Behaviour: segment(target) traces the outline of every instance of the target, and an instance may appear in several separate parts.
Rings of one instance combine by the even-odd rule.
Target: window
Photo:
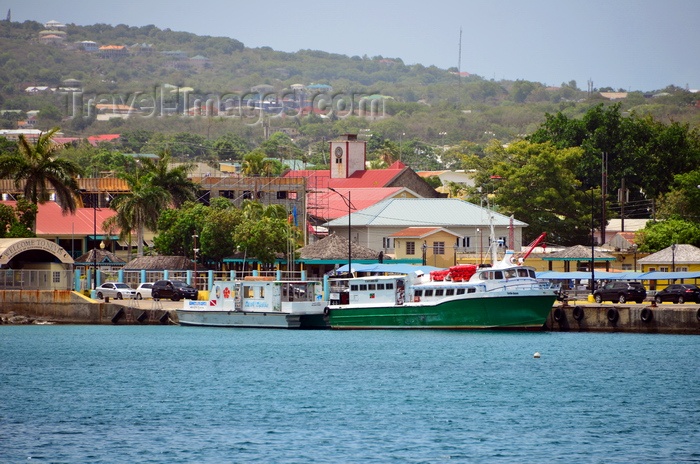
[[[393,241],[391,238],[387,237],[383,237],[383,248],[387,249],[392,248],[393,248]]]
[[[277,191],[276,193],[276,197],[278,200],[287,199],[287,196],[288,192],[286,191]]]
[[[243,192],[242,198],[245,199],[253,199],[253,195],[252,191],[246,190]]]
[[[453,296],[455,291],[454,289],[448,289],[445,291],[445,295],[448,296]]]
[[[385,285],[383,284],[377,284],[377,290],[383,290],[385,289]]]
[[[52,282],[55,283],[60,283],[61,281],[61,275],[60,271],[54,271],[52,274]]]
[[[386,285],[386,289],[388,290],[392,290],[394,287],[393,288],[393,283],[387,283]]]
[[[225,198],[230,199],[234,199],[235,197],[235,191],[233,190],[220,190],[219,192],[219,196]]]
[[[445,242],[441,241],[439,242],[433,242],[433,254],[436,255],[444,255],[445,253]]]
[[[361,291],[367,291],[367,285],[365,284],[360,284],[359,289]]]
[[[465,289],[461,288],[459,289],[457,289],[456,293],[457,295],[461,295],[465,294]]]
[[[414,296],[419,297],[423,296],[422,295],[422,290],[416,290],[414,294]]]
[[[498,246],[501,247],[507,247],[507,237],[498,237],[497,242]]]
[[[243,291],[244,298],[253,298],[254,296],[254,288],[250,286],[244,286]]]
[[[457,246],[461,248],[470,248],[471,246],[471,242],[470,237],[463,237],[457,239]]]
[[[368,290],[371,291],[375,291],[377,290],[376,285],[377,284],[369,284],[368,286]]]
[[[444,290],[442,289],[436,289],[435,292],[435,296],[438,297],[442,297],[444,293]]]
[[[406,255],[415,255],[415,242],[411,241],[407,241],[409,242],[406,242]]]
[[[357,284],[353,284],[350,286],[350,290],[355,292],[358,291],[358,286]]]
[[[288,192],[288,199],[292,200],[296,200],[298,199],[298,195],[297,192]]]
[[[425,296],[428,297],[432,297],[433,295],[433,290],[431,289],[426,289],[425,292]]]

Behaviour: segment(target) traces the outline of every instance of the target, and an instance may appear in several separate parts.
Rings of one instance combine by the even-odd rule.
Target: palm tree
[[[161,186],[153,185],[150,176],[143,176],[139,177],[127,174],[123,175],[131,191],[127,194],[118,195],[109,206],[117,212],[112,224],[120,227],[122,236],[130,235],[135,228],[137,234],[137,256],[143,256],[143,240],[145,227],[155,231],[161,211],[169,207],[172,201],[172,195]]]
[[[169,194],[174,207],[178,208],[187,201],[192,201],[196,200],[198,185],[188,178],[188,174],[193,170],[194,166],[190,163],[182,164],[172,168],[169,166],[171,162],[171,156],[170,152],[166,150],[161,153],[157,161],[153,161],[149,159],[144,159],[143,164],[145,174],[150,180],[150,184],[155,187],[160,187],[166,190]]]
[[[35,204],[45,203],[51,199],[51,193],[55,193],[57,202],[60,206],[64,214],[76,212],[77,207],[82,205],[78,184],[76,178],[84,172],[79,165],[69,160],[55,157],[56,153],[64,146],[56,143],[51,139],[60,128],[56,127],[40,135],[35,144],[31,144],[22,133],[19,137],[18,146],[18,152],[0,156],[0,178],[13,178],[16,188],[20,189],[24,181],[23,195],[29,201]]]

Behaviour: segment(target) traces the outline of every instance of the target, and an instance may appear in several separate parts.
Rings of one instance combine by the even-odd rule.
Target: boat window
[[[436,289],[435,292],[435,296],[443,296],[444,292],[444,290],[442,289]]]
[[[518,269],[518,276],[521,277],[528,277],[528,270],[526,269]]]
[[[529,269],[528,272],[531,278],[536,278],[536,275],[534,270]]]
[[[385,287],[384,284],[377,284],[377,290],[384,290]]]
[[[425,291],[425,295],[426,297],[430,297],[433,296],[433,290],[431,289],[426,289]]]
[[[265,291],[265,287],[259,287],[260,292],[259,293],[259,298],[264,299],[265,295],[264,296]]]
[[[510,278],[515,278],[516,276],[515,270],[511,269],[509,269],[504,271],[507,279]]]
[[[503,279],[503,272],[501,271],[495,271],[494,274],[496,280],[500,280]]]
[[[351,284],[350,286],[350,290],[354,292],[358,291],[358,285],[354,284]]]
[[[254,287],[248,286],[244,286],[243,288],[243,292],[244,298],[249,298],[247,299],[254,298]]]
[[[360,284],[359,289],[361,291],[367,291],[367,285],[365,284]]]
[[[422,295],[422,290],[416,290],[414,294],[414,296],[419,297],[423,296]]]
[[[374,291],[377,290],[376,285],[377,284],[369,284],[368,286],[368,290],[370,291]]]
[[[392,290],[394,287],[393,288],[393,283],[387,283],[386,285],[386,289],[388,290]]]
[[[479,278],[482,280],[486,280],[490,279],[490,277],[489,272],[481,272]]]
[[[461,288],[459,290],[458,288],[456,293],[457,295],[461,295],[465,294],[465,289]]]
[[[477,290],[473,287],[471,287],[467,289],[467,293],[475,293],[476,291]]]
[[[447,289],[446,292],[446,296],[453,296],[454,294],[454,289]]]

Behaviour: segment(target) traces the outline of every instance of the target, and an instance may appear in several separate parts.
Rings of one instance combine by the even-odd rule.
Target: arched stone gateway
[[[68,252],[56,243],[42,238],[12,238],[8,239],[0,239],[0,290],[72,290],[74,275],[73,267],[74,261]]]
[[[34,263],[54,263],[57,261],[66,265],[72,265],[74,261],[66,250],[57,244],[48,240],[41,238],[11,238],[9,239],[0,239],[0,268],[23,268],[23,264]],[[70,266],[64,266],[66,269]]]

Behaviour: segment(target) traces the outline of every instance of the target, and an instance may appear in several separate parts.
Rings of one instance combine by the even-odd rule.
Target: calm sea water
[[[610,334],[417,331],[303,331],[188,328],[173,326],[1,326],[0,335],[0,462],[215,463],[229,462],[286,463],[597,462],[700,462],[700,337],[687,336]]]

